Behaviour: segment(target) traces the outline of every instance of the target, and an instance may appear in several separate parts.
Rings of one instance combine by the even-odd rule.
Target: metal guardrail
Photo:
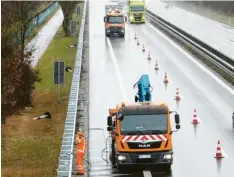
[[[68,106],[67,114],[66,119],[64,130],[64,134],[62,142],[61,150],[59,159],[59,163],[57,171],[57,177],[71,177],[72,175],[73,150],[75,137],[76,125],[77,112],[78,100],[79,89],[80,79],[82,60],[83,42],[84,34],[85,20],[86,16],[87,0],[85,0],[83,11],[82,20],[81,22],[79,35],[78,46],[76,56],[75,64],[72,81]]]
[[[168,32],[188,45],[204,56],[217,66],[227,73],[231,75],[230,76],[234,77],[234,59],[231,58],[221,53],[215,49],[211,47],[207,44],[200,40],[189,34],[172,24],[165,20],[148,10],[146,10],[148,16],[155,20]]]

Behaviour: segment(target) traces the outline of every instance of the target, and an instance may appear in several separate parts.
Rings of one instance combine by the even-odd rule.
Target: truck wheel
[[[111,35],[106,33],[106,37],[111,37],[109,36]]]
[[[120,37],[124,38],[125,36],[125,34],[120,34]]]
[[[126,170],[122,167],[119,167],[118,165],[117,169],[118,173],[124,173],[125,171]]]
[[[171,165],[165,165],[164,168],[166,172],[170,174],[171,172]]]

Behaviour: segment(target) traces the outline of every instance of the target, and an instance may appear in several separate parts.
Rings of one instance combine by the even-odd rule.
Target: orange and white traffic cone
[[[148,57],[147,58],[148,60],[152,59],[150,55],[150,52],[148,52]]]
[[[196,109],[194,109],[194,113],[193,117],[192,124],[196,124],[194,125],[201,123],[198,121],[197,112],[196,114]]]
[[[181,100],[181,98],[179,94],[179,89],[177,88],[175,100],[178,100],[176,101]]]
[[[143,46],[142,51],[145,52],[145,48],[143,43]]]
[[[136,32],[134,38],[135,39],[137,39]]]
[[[220,140],[218,140],[217,148],[216,153],[215,159],[216,158],[217,159],[225,158],[224,157],[222,154],[221,145],[220,144]]]
[[[139,40],[138,38],[137,41],[137,45],[140,45]]]
[[[169,82],[167,77],[167,73],[165,71],[164,83],[167,84]]]
[[[154,68],[156,71],[159,70],[158,64],[156,59],[156,61],[155,68]]]

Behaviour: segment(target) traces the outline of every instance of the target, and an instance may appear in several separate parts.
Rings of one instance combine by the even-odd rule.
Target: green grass
[[[72,37],[64,37],[64,33],[60,27],[54,38],[38,64],[37,69],[39,69],[42,82],[37,84],[33,96],[33,108],[30,110],[26,110],[7,118],[7,124],[2,126],[2,176],[7,177],[35,177],[51,177],[56,176],[56,171],[61,148],[61,143],[64,130],[64,124],[66,117],[70,88],[72,77],[72,73],[65,73],[65,82],[61,89],[61,103],[57,105],[57,88],[53,83],[53,62],[56,60],[61,60],[65,62],[65,66],[70,65],[73,69],[76,53],[76,48],[68,48],[68,45],[72,44]],[[32,118],[43,114],[45,111],[49,111],[52,116],[52,120],[32,120]]]
[[[53,77],[54,61],[64,61],[65,64],[65,68],[66,66],[70,66],[73,68],[76,49],[77,48],[68,48],[68,46],[72,45],[72,41],[71,37],[64,37],[64,34],[62,30],[62,27],[60,27],[58,32],[57,33],[55,38],[51,43],[47,50],[47,51],[46,55],[43,55],[36,68],[40,71],[40,75],[42,79],[41,83],[37,83],[36,86],[36,90],[42,92],[57,91],[57,85],[54,85]],[[69,73],[65,72],[65,78],[64,83],[61,87],[61,92],[63,93],[67,93],[70,88],[70,84],[72,76],[72,73]]]

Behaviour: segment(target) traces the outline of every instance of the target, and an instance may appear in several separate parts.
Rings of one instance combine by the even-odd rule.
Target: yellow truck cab
[[[146,10],[145,7],[145,0],[129,0],[128,7],[129,10],[128,11],[129,19],[130,23],[145,23]]]
[[[156,167],[163,167],[166,171],[170,170],[173,162],[172,139],[172,131],[171,127],[170,114],[175,111],[170,111],[168,107],[165,103],[147,102],[135,102],[133,103],[124,103],[117,105],[115,109],[109,109],[109,115],[107,119],[107,130],[111,133],[112,137],[110,159],[114,168],[115,167],[120,171],[130,167],[139,167],[145,169],[152,169]],[[180,125],[179,114],[175,112],[175,116],[176,130],[180,129]]]

